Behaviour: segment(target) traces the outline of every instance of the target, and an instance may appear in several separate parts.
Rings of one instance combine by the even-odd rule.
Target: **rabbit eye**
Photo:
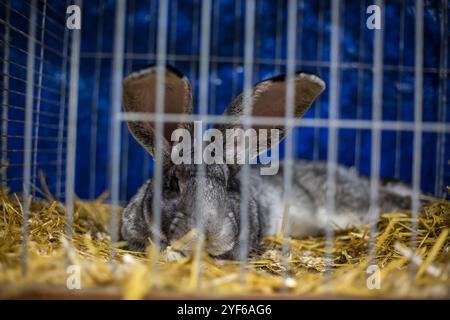
[[[179,187],[178,180],[174,178],[175,179],[171,179],[170,185],[170,189],[174,191],[179,191]]]

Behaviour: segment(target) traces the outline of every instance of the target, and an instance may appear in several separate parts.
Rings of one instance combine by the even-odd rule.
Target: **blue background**
[[[94,198],[109,188],[109,135],[110,125],[112,52],[114,29],[115,1],[84,0],[83,9],[77,140],[76,179],[76,194],[82,198]],[[386,5],[383,88],[383,120],[414,121],[414,38],[415,16],[414,1],[401,1],[389,0]],[[372,119],[372,89],[373,31],[365,28],[365,9],[371,1],[344,1],[342,19],[343,26],[341,67],[341,91],[339,116],[343,119]],[[211,56],[209,86],[209,113],[220,114],[235,96],[243,90],[243,55],[245,12],[245,1],[214,0],[211,24]],[[330,1],[298,0],[297,69],[317,73],[329,84],[330,37]],[[287,1],[257,0],[255,33],[254,82],[285,72],[287,8]],[[181,70],[190,78],[194,92],[194,105],[198,107],[198,81],[201,1],[172,0],[169,7],[168,62]],[[449,100],[439,108],[440,88],[439,68],[441,50],[440,1],[425,1],[424,91],[423,118],[426,122],[444,121],[450,123]],[[125,42],[126,46],[125,74],[155,61],[158,1],[128,1]],[[397,177],[406,182],[412,182],[413,132],[383,131],[381,151],[381,177]],[[153,161],[122,126],[121,200],[127,200],[152,173]],[[370,130],[341,129],[339,133],[339,163],[349,166],[356,166],[362,174],[369,175],[371,158]],[[442,184],[435,190],[438,133],[423,133],[421,185],[424,192],[433,194],[442,193],[450,182],[450,170],[447,162],[450,158],[450,135],[446,134],[443,177]],[[309,159],[327,159],[327,129],[301,128],[296,131],[296,157]],[[327,119],[329,92],[327,89],[304,117]],[[44,66],[44,70],[56,77],[63,77],[61,69]],[[13,7],[27,15],[27,6],[19,1],[13,1]],[[49,186],[54,186],[53,167],[42,167],[48,174]],[[9,176],[21,176],[21,169],[8,168]],[[10,188],[20,190],[21,181],[10,181]],[[10,124],[10,132],[24,130],[18,125]],[[56,1],[49,1],[55,8],[63,10],[64,6]],[[21,140],[9,140],[9,145],[20,147]],[[99,97],[94,96],[96,78],[99,82]],[[405,21],[403,37],[400,32],[402,13]],[[40,131],[41,136],[53,136],[53,131]],[[63,28],[55,27],[55,33],[63,36]],[[40,108],[55,109],[44,102]],[[58,41],[51,45],[49,36],[48,45],[62,47]],[[57,87],[57,82],[48,82],[46,86]],[[92,122],[94,112],[98,112],[97,121]],[[400,45],[402,37],[405,43],[403,53]],[[39,159],[48,159],[45,154],[39,153]],[[39,148],[45,149],[45,143],[40,141]],[[92,146],[93,133],[98,138]],[[449,81],[443,84],[449,92]],[[10,103],[19,98],[10,96]],[[22,29],[27,29],[25,21]]]

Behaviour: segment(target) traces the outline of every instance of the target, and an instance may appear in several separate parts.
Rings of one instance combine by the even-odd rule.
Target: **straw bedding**
[[[281,294],[293,297],[315,296],[366,297],[409,297],[450,298],[450,202],[434,200],[427,203],[422,207],[417,221],[413,221],[409,212],[383,213],[378,224],[375,245],[375,262],[380,271],[380,289],[369,289],[367,285],[368,279],[373,274],[367,272],[370,260],[368,256],[369,227],[342,231],[335,234],[332,247],[327,245],[323,236],[289,240],[291,249],[288,255],[281,255],[283,243],[282,237],[265,238],[258,253],[251,257],[242,274],[240,262],[214,260],[196,250],[194,230],[163,253],[159,253],[150,246],[145,254],[123,250],[124,243],[111,243],[107,228],[112,207],[104,203],[105,195],[94,201],[76,200],[74,218],[74,234],[71,245],[65,234],[66,223],[64,206],[48,196],[46,200],[32,199],[30,208],[28,270],[27,277],[21,276],[20,257],[22,245],[22,213],[21,200],[17,194],[8,194],[6,190],[0,190],[0,297],[14,297],[31,286],[38,286],[44,293],[47,288],[57,286],[65,288],[68,275],[66,267],[68,263],[80,265],[82,290],[92,288],[113,290],[120,297],[128,299],[146,298],[153,293],[169,292],[231,294]],[[174,247],[192,247],[192,255],[178,260],[172,260]],[[414,224],[417,224],[416,252],[410,251]]]

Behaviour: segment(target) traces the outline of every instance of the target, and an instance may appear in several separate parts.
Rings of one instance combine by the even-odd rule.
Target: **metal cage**
[[[334,211],[335,173],[337,163],[355,166],[371,178],[371,210],[377,211],[379,177],[391,177],[411,182],[413,189],[413,216],[417,216],[421,191],[443,198],[450,180],[450,172],[447,161],[450,157],[450,123],[447,93],[449,82],[448,25],[449,5],[447,0],[433,1],[374,1],[382,9],[382,29],[371,30],[366,27],[368,1],[249,0],[223,1],[216,0],[192,1],[170,0],[67,1],[38,0],[22,1],[0,0],[1,94],[1,186],[23,194],[23,199],[49,192],[65,203],[69,222],[73,219],[74,195],[92,200],[105,190],[110,190],[109,202],[112,206],[111,236],[114,242],[119,238],[117,205],[124,205],[140,184],[152,174],[155,182],[155,195],[161,194],[162,172],[160,157],[154,163],[130,137],[124,122],[128,120],[155,121],[159,123],[176,120],[201,120],[209,124],[227,122],[226,117],[218,116],[229,101],[241,91],[248,94],[253,84],[267,76],[285,72],[291,81],[297,68],[322,74],[328,85],[327,92],[319,99],[302,121],[274,118],[255,119],[245,118],[244,127],[255,121],[279,122],[295,132],[285,140],[283,152],[287,163],[298,157],[327,160],[328,173],[327,188],[328,210]],[[149,115],[123,113],[121,104],[122,78],[134,69],[148,63],[164,66],[169,63],[179,66],[192,80],[196,113],[189,118],[159,113]],[[67,29],[67,7],[72,4],[82,7],[82,30]],[[24,247],[27,243],[29,202],[24,200]],[[285,190],[290,190],[290,168],[285,171]],[[155,198],[156,217],[160,214],[158,197]],[[246,206],[241,207],[242,221],[246,221]],[[244,244],[241,263],[246,264],[246,248]],[[24,249],[23,267],[26,272],[27,257]],[[244,243],[246,223],[241,226]],[[243,187],[242,202],[247,201]],[[136,169],[135,162],[144,164]],[[384,19],[385,15],[398,19]]]

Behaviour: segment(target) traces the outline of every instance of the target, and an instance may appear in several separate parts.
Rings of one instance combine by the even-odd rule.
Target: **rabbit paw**
[[[169,247],[168,247],[163,257],[165,262],[171,262],[180,260],[185,257],[184,254],[178,251],[173,250]]]
[[[171,236],[171,240],[176,240],[182,236],[185,232],[186,226],[186,218],[184,214],[180,212],[176,212],[172,219],[169,229],[169,233]]]

